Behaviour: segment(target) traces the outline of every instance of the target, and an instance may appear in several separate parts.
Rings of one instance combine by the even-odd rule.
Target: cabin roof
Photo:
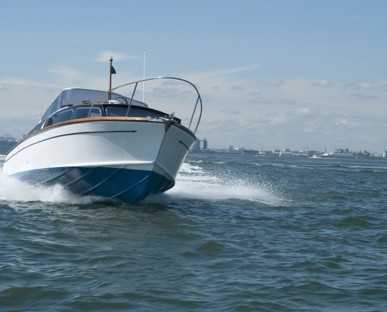
[[[66,106],[80,104],[83,102],[98,102],[103,103],[107,101],[108,97],[108,91],[95,90],[91,89],[77,88],[66,88],[60,93],[44,114],[41,120],[45,119],[52,114],[62,108]],[[128,97],[114,92],[111,92],[111,100],[120,99],[124,102],[130,103],[139,106],[146,107],[148,106],[144,103],[136,100],[132,100]]]

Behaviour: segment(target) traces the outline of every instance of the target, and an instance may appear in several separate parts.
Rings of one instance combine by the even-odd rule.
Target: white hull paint
[[[4,175],[15,175],[36,183],[61,182],[63,172],[58,170],[62,169],[68,172],[72,167],[78,170],[70,173],[74,176],[66,179],[66,185],[75,193],[92,195],[122,199],[126,201],[135,201],[153,193],[166,190],[174,185],[177,173],[189,150],[196,140],[192,132],[182,126],[174,125],[167,126],[166,122],[159,120],[133,121],[113,121],[103,120],[72,123],[48,129],[26,139],[13,149],[6,157],[3,171]],[[76,173],[88,168],[103,168],[113,170],[123,169],[129,177],[134,172],[143,172],[147,178],[152,174],[157,174],[164,182],[157,181],[162,186],[154,186],[148,185],[143,194],[131,196],[127,194],[121,198],[122,179],[117,180],[118,185],[108,187],[118,189],[107,194],[103,189],[101,181],[91,182],[85,187],[79,187],[78,179],[82,179],[83,173]],[[128,188],[133,182],[128,179]],[[116,183],[111,177],[109,183]],[[53,174],[48,174],[51,170]],[[148,180],[148,184],[153,182]]]

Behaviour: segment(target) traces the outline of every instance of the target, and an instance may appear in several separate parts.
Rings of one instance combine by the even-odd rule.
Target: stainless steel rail
[[[201,120],[203,107],[202,100],[201,96],[196,86],[191,82],[187,80],[181,78],[173,77],[156,77],[154,78],[150,78],[141,80],[120,85],[114,88],[112,88],[112,92],[113,91],[126,86],[134,85],[130,103],[128,103],[128,113],[130,108],[131,104],[136,92],[138,84],[156,80],[175,80],[183,82],[189,85],[196,91],[197,97],[196,101],[190,120],[188,128],[189,128],[195,135]],[[197,117],[198,115],[196,124],[192,125],[195,117],[197,114]]]

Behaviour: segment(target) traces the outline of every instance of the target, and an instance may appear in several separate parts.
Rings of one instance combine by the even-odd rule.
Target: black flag
[[[116,71],[114,67],[112,65],[111,67],[111,74],[116,74]]]

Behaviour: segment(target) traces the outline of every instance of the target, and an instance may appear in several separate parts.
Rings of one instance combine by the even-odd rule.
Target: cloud
[[[285,83],[285,81],[281,79],[274,79],[270,78],[272,79],[267,79],[259,80],[258,83],[268,86],[279,87],[279,86],[283,86]]]
[[[94,60],[94,61],[99,62],[105,62],[109,61],[111,57],[116,61],[120,61],[137,58],[137,56],[135,56],[119,52],[112,51],[106,50],[108,51],[103,51],[98,54],[98,55]]]
[[[261,67],[259,66],[261,65],[249,65],[251,66],[239,67],[232,68],[222,71],[221,70],[221,74],[231,75],[234,74],[242,72],[254,70]]]
[[[378,96],[371,94],[364,93],[358,92],[354,93],[352,93],[351,96],[359,99],[377,99],[378,97]]]
[[[370,91],[377,88],[379,86],[375,86],[370,83],[366,82],[361,82],[363,83],[348,83],[344,85],[344,87],[360,91]],[[383,88],[383,86],[381,83],[380,87]]]
[[[56,74],[64,78],[68,79],[72,79],[79,78],[82,74],[80,71],[74,68],[67,66],[60,65],[62,66],[58,66],[51,69],[49,69],[49,72]]]
[[[341,119],[337,121],[336,120],[336,125],[339,126],[352,126],[353,124],[353,122],[352,122],[346,118],[342,118],[344,119]]]
[[[234,85],[233,87],[232,85],[230,89],[236,91],[240,91],[244,89],[243,87],[238,85]]]
[[[369,83],[360,83],[358,86],[358,88],[359,90],[368,91],[372,89],[372,85]]]
[[[44,83],[45,82],[40,82],[36,80],[30,80],[16,77],[2,76],[4,77],[0,77],[0,82],[2,85],[2,87],[0,87],[0,90],[4,90],[2,91],[9,89],[6,87],[11,85],[13,86],[34,87],[40,87],[47,88],[56,87],[52,84]]]
[[[200,86],[204,107],[202,122],[198,130],[199,137],[206,137],[213,146],[222,147],[230,145],[239,145],[247,147],[300,147],[317,142],[323,147],[327,144],[342,146],[341,142],[351,141],[354,146],[363,146],[369,149],[367,133],[386,133],[381,120],[384,110],[384,100],[387,96],[387,81],[374,82],[334,81],[326,79],[314,79],[271,77],[265,78],[264,74],[257,71],[258,65],[252,65],[211,70],[178,73],[176,74]],[[20,101],[15,107],[22,107],[25,98],[30,98],[34,101],[23,109],[23,114],[30,114],[43,111],[56,95],[55,90],[48,90],[43,95],[39,88],[27,88],[31,86],[54,87],[52,80],[48,80],[51,85],[42,82],[12,77],[0,77],[0,100],[13,99]],[[184,114],[173,105],[190,94],[174,82],[162,91],[146,84],[146,101],[153,105],[153,97],[160,101],[160,109],[169,112],[176,111],[177,116],[184,116],[186,111],[191,114],[191,105],[181,106]],[[105,79],[98,80],[86,72],[82,74],[77,67],[58,66],[49,70],[62,78],[67,78],[77,84],[86,82],[93,88],[105,88]],[[99,54],[100,59],[93,60],[107,62],[111,55],[116,60],[120,58],[114,51],[104,51]],[[20,111],[9,107],[5,115],[9,118],[21,115]],[[1,125],[1,132],[6,131],[17,136],[26,132],[19,134],[8,125]],[[130,55],[122,54],[121,59],[130,59]],[[375,98],[367,103],[372,104],[372,109],[363,102]],[[116,75],[114,79],[119,80],[121,75]],[[61,89],[64,84],[57,82]]]
[[[255,69],[260,68],[260,65],[253,65],[255,64],[247,66],[241,67],[236,67],[226,68],[208,71],[190,73],[188,76],[193,77],[198,81],[203,80],[202,78],[204,77],[209,78],[215,78],[219,81],[219,77],[223,78],[244,72],[255,70]]]
[[[286,118],[283,116],[277,115],[279,116],[276,116],[273,118],[272,119],[270,122],[270,124],[275,125],[282,124],[286,122]]]
[[[331,81],[323,79],[324,80],[321,80],[312,84],[314,86],[319,87],[324,89],[325,88],[331,87],[335,85],[335,83]]]
[[[261,95],[263,93],[260,91],[254,91],[256,90],[249,92],[247,95],[254,97],[257,97]]]
[[[310,108],[306,107],[300,109],[296,109],[295,111],[296,115],[305,116],[305,115],[309,115],[311,111]]]
[[[221,112],[227,115],[231,115],[233,116],[241,114],[239,113],[241,112],[236,110],[230,109],[224,109],[222,110],[221,111]]]

